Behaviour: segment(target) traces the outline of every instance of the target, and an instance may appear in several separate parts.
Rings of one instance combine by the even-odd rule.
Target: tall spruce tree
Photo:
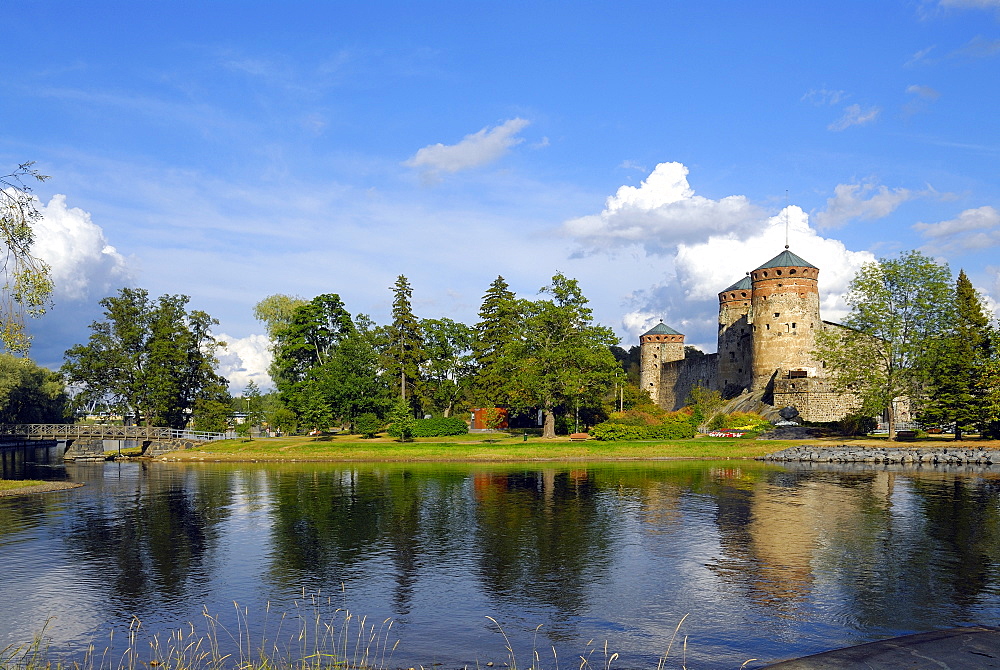
[[[990,324],[982,301],[963,269],[957,279],[954,295],[954,309],[950,327],[934,348],[935,355],[929,371],[929,395],[920,419],[924,423],[955,424],[955,440],[961,439],[963,427],[974,427],[983,432],[990,415],[987,384],[987,368],[991,358],[991,339]]]
[[[507,360],[507,351],[518,338],[523,324],[525,304],[517,299],[502,276],[498,276],[491,284],[485,294],[479,312],[480,321],[476,324],[472,350],[476,368],[472,383],[471,398],[474,403],[482,407],[505,407],[510,405],[510,371]]]
[[[394,295],[392,307],[393,322],[386,332],[388,339],[384,344],[384,353],[388,362],[387,368],[390,373],[390,379],[394,379],[402,399],[407,400],[412,410],[418,409],[421,403],[417,393],[421,367],[426,359],[419,320],[413,313],[411,304],[412,288],[404,275],[399,275],[392,290]]]

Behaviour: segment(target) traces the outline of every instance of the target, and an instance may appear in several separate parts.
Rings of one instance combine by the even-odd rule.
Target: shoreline
[[[72,482],[43,482],[45,483],[0,490],[0,497],[36,494],[69,490],[84,486],[84,483]]]

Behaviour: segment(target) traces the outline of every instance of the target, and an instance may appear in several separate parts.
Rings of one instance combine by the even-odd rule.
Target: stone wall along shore
[[[952,465],[971,464],[1000,466],[1000,450],[970,447],[919,448],[830,446],[802,445],[787,448],[783,450],[762,456],[756,459],[767,461],[831,463],[882,463],[928,465]]]

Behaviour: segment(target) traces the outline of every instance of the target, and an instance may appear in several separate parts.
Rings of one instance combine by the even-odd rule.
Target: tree
[[[472,344],[472,351],[476,369],[471,385],[471,395],[473,402],[482,407],[502,407],[510,404],[508,395],[509,373],[506,363],[509,356],[508,348],[519,338],[524,314],[524,301],[519,301],[502,276],[498,276],[491,284],[483,298],[479,314],[480,321],[475,325],[475,337]]]
[[[982,301],[962,269],[956,282],[954,297],[954,314],[945,334],[935,345],[935,353],[930,370],[928,399],[921,416],[922,423],[955,424],[955,440],[961,439],[963,426],[975,426],[982,432],[990,418],[987,382],[987,367],[992,356],[990,324]]]
[[[577,408],[585,404],[597,406],[614,383],[616,369],[620,369],[609,348],[618,342],[610,328],[592,324],[592,312],[576,281],[559,273],[554,276],[550,285],[542,288],[540,292],[550,294],[551,298],[528,303],[521,336],[507,347],[504,361],[511,373],[510,395],[515,406],[523,408],[541,407],[544,415],[543,437],[555,438],[555,412],[559,409]]]
[[[252,428],[255,426],[260,426],[264,419],[260,389],[251,378],[248,382],[243,394],[245,405],[246,415],[245,422],[249,426],[248,437],[252,440]]]
[[[400,392],[400,397],[408,401],[412,411],[420,406],[416,391],[422,365],[426,359],[422,334],[419,321],[413,312],[411,303],[412,289],[406,277],[399,274],[393,288],[394,297],[392,307],[393,324],[383,331],[383,350],[386,360],[386,367],[391,379],[395,379]]]
[[[67,419],[69,403],[64,384],[60,376],[54,372],[38,365],[29,359],[2,352],[0,356],[0,423],[7,424],[40,423],[62,423]]]
[[[25,333],[24,316],[39,316],[47,310],[53,288],[50,266],[32,254],[34,235],[33,225],[42,217],[36,206],[37,200],[31,193],[31,188],[24,182],[33,180],[41,182],[50,178],[33,168],[34,162],[21,163],[11,174],[0,176],[0,246],[5,247],[1,266],[4,282],[0,303],[0,341],[9,352],[26,353],[30,346],[30,337]]]
[[[951,274],[948,268],[917,251],[909,251],[894,259],[883,258],[863,266],[849,285],[847,301],[851,309],[843,324],[846,328],[825,330],[818,334],[815,355],[823,362],[837,390],[856,394],[862,412],[872,416],[887,413],[890,437],[894,437],[897,418],[897,404],[903,402],[918,404],[924,397],[929,370],[937,349],[934,345],[945,335],[952,316]]]
[[[302,395],[302,400],[299,410],[299,415],[303,424],[315,431],[326,431],[331,425],[333,420],[329,405],[325,399],[319,384],[314,378],[310,378],[305,384]]]
[[[217,347],[224,345],[215,339],[210,330],[218,322],[202,311],[186,312],[188,297],[163,295],[154,303],[144,289],[122,288],[118,295],[104,298],[100,303],[104,309],[104,320],[92,323],[88,345],[76,345],[67,351],[62,371],[70,382],[82,384],[83,388],[74,400],[78,403],[106,403],[124,416],[133,416],[137,424],[168,426],[181,429],[201,411],[212,411],[227,398],[226,380],[215,373]]]
[[[411,406],[404,397],[400,396],[396,401],[392,408],[389,418],[390,426],[389,430],[390,434],[398,437],[400,442],[408,442],[412,437],[414,419]]]
[[[474,331],[466,325],[446,318],[440,319],[421,319],[420,324],[426,359],[423,369],[421,393],[425,410],[430,413],[450,417],[458,401],[462,396],[468,384],[473,368],[471,353]]]
[[[306,300],[297,296],[291,296],[284,294],[273,294],[259,301],[254,307],[254,315],[255,319],[265,324],[267,334],[272,340],[276,339],[277,333],[284,327],[289,325],[292,321],[297,308],[307,304]]]

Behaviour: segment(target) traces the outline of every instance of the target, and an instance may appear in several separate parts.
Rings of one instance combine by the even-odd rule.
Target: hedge
[[[695,428],[690,422],[676,416],[671,416],[658,425],[633,425],[608,421],[604,422],[593,427],[589,432],[591,437],[599,440],[610,441],[646,440],[659,439],[681,439],[695,437]]]
[[[414,437],[435,437],[455,435],[459,435],[468,433],[468,426],[464,420],[456,417],[441,418],[420,419],[415,420],[412,425],[411,435]],[[398,437],[398,434],[393,432],[393,426],[389,426],[388,432],[390,435]]]

